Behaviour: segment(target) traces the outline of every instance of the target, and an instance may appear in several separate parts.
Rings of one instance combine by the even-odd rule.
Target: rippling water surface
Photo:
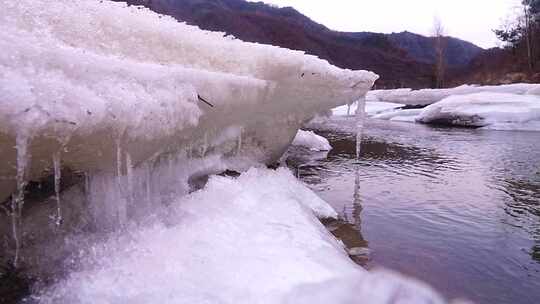
[[[436,128],[420,125],[380,121],[367,121],[364,133],[360,163],[355,160],[355,127],[353,118],[334,117],[330,121],[313,125],[316,132],[328,138],[334,148],[326,157],[297,149],[292,151],[291,165],[299,168],[299,176],[338,210],[351,225],[370,252],[367,266],[371,268],[380,266],[396,270],[428,282],[445,295],[452,298],[467,298],[479,303],[540,303],[540,132],[510,132],[448,128]]]

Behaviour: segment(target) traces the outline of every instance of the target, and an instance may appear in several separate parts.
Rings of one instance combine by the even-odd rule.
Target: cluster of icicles
[[[156,199],[167,200],[173,199],[177,195],[186,194],[189,190],[187,183],[189,178],[198,174],[202,176],[223,171],[229,167],[223,158],[223,151],[217,151],[218,146],[226,140],[229,144],[228,154],[238,156],[243,148],[242,128],[234,128],[233,132],[226,129],[224,133],[232,133],[217,142],[206,133],[197,144],[196,148],[189,146],[180,152],[176,151],[171,151],[156,155],[151,159],[147,160],[135,167],[131,154],[123,148],[120,140],[116,140],[116,163],[113,174],[103,173],[95,174],[84,172],[84,186],[85,200],[93,210],[92,218],[99,226],[113,228],[121,226],[129,220],[128,213],[128,206],[137,203],[137,208],[144,204],[150,209]],[[31,136],[17,135],[16,140],[16,190],[11,196],[11,211],[10,211],[12,235],[14,243],[13,266],[17,267],[20,262],[21,248],[23,244],[23,210],[25,203],[25,192],[28,185],[28,172],[31,161],[30,145],[32,140]],[[62,163],[62,152],[66,149],[64,144],[52,156],[52,160],[54,179],[54,188],[55,214],[48,217],[57,229],[61,229],[64,220],[61,199]],[[141,208],[140,213],[145,213],[148,209]],[[153,197],[155,193],[159,193],[159,198]],[[111,208],[115,210],[105,210]]]

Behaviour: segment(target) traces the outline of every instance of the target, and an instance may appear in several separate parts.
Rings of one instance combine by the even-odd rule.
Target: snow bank
[[[456,95],[466,95],[483,92],[500,93],[515,94],[522,95],[532,91],[540,89],[540,84],[531,84],[521,83],[519,84],[515,84],[495,86],[487,86],[465,85],[454,88],[446,89],[429,89],[415,90],[407,89],[385,90],[376,90],[372,91],[367,94],[367,101],[378,102],[389,102],[410,105],[428,105],[440,101],[445,98]]]
[[[439,296],[423,285],[388,273],[370,274],[352,262],[341,246],[327,231],[312,213],[325,216],[337,216],[332,209],[305,186],[295,179],[287,169],[272,171],[265,169],[252,169],[238,178],[212,177],[205,188],[178,200],[166,209],[167,219],[130,228],[111,236],[109,240],[80,248],[80,254],[73,271],[63,280],[35,295],[39,303],[284,303],[402,303],[443,303]]]
[[[453,96],[427,107],[420,113],[416,120],[423,123],[432,123],[471,127],[483,127],[491,129],[511,130],[533,130],[540,131],[540,97],[532,95],[522,95],[495,93],[480,93],[471,95]]]
[[[302,146],[308,148],[312,151],[331,151],[332,147],[327,139],[314,133],[313,131],[309,131],[299,130],[294,140],[293,141],[292,145],[298,146]]]
[[[175,151],[203,154],[217,150],[223,155],[237,153],[263,163],[279,158],[294,137],[301,124],[318,113],[362,97],[378,77],[371,72],[343,70],[313,56],[276,47],[243,42],[219,33],[203,31],[142,8],[108,1],[39,0],[3,1],[0,22],[0,151],[3,160],[0,164],[0,203],[28,180],[38,179],[52,171],[54,154],[62,167],[82,172],[112,171],[126,174],[128,158],[134,167],[163,154]]]

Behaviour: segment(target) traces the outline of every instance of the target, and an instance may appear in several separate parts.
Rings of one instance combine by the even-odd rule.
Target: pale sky
[[[438,16],[442,21],[448,35],[470,41],[484,48],[496,46],[498,42],[491,30],[499,27],[515,9],[520,0],[325,0],[262,0],[263,2],[280,6],[291,6],[315,21],[335,30],[344,31],[367,31],[387,33],[400,32],[406,30],[425,35],[430,35],[434,18]]]

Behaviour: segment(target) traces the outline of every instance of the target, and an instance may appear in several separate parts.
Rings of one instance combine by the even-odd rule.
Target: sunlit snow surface
[[[440,297],[422,284],[387,273],[369,273],[353,263],[338,242],[329,234],[316,217],[336,217],[335,211],[299,181],[286,168],[276,170],[252,169],[238,178],[212,177],[205,188],[175,201],[166,211],[168,216],[140,226],[134,226],[88,248],[81,248],[81,259],[77,270],[68,275],[66,279],[33,296],[43,303],[264,303],[443,303]]]
[[[432,94],[431,100],[444,94],[451,93],[451,95],[433,103],[422,109],[400,109],[404,105],[378,101],[373,96],[378,96],[384,99],[394,99],[393,94],[409,95],[407,98],[415,98],[416,94],[407,89],[391,90],[387,92],[373,91],[368,94],[368,101],[366,107],[368,116],[374,119],[407,122],[419,122],[429,124],[440,124],[467,127],[476,127],[485,129],[500,130],[540,131],[540,95],[538,95],[540,85],[532,84],[518,84],[514,85],[478,87],[463,86],[454,89],[436,90],[421,90],[424,96]],[[334,115],[346,115],[347,106],[342,106],[333,110]],[[466,94],[462,93],[473,90],[481,93]],[[415,104],[415,102],[404,100],[405,103]],[[354,103],[351,108],[355,109]]]

